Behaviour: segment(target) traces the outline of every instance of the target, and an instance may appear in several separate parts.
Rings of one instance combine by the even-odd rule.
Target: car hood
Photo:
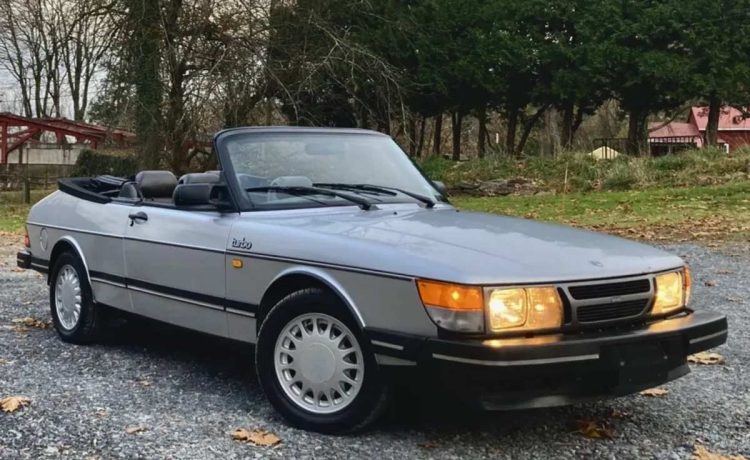
[[[431,210],[409,205],[371,211],[348,208],[274,213],[247,213],[232,235],[252,241],[251,253],[441,280],[473,284],[508,284],[597,279],[650,273],[678,267],[684,263],[680,258],[655,248],[625,239],[559,225],[482,213],[459,211],[447,205]]]

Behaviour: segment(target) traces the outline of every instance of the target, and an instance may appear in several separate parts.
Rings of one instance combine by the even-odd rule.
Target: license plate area
[[[656,369],[666,367],[670,367],[681,362],[684,359],[682,339],[677,338],[637,343],[621,344],[605,348],[602,353],[609,362],[622,371],[649,369]]]

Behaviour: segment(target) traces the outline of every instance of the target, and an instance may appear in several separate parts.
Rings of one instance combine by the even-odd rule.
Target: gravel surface
[[[635,396],[571,407],[507,413],[479,413],[444,411],[440,401],[401,395],[383,420],[363,435],[344,437],[323,436],[290,428],[274,413],[256,382],[249,347],[146,321],[122,321],[110,328],[104,343],[86,347],[62,343],[51,329],[14,330],[13,319],[26,316],[49,320],[47,287],[41,275],[16,270],[12,243],[7,244],[0,255],[0,396],[23,395],[32,399],[31,405],[14,413],[0,413],[0,458],[254,458],[258,457],[309,458],[449,458],[468,457],[503,458],[690,458],[697,441],[713,452],[750,456],[750,314],[750,246],[711,248],[689,245],[671,246],[666,249],[687,258],[694,270],[694,306],[727,313],[730,323],[729,343],[716,350],[727,358],[726,366],[691,366],[693,373],[664,387],[670,392],[662,398]],[[238,427],[267,429],[284,441],[274,448],[261,448],[233,441],[229,434]],[[577,419],[600,418],[612,425],[613,439],[587,439],[575,433]],[[145,431],[129,435],[125,430],[141,426]]]

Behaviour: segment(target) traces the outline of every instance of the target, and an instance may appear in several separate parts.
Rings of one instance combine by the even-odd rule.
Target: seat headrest
[[[178,184],[174,190],[173,199],[175,205],[179,207],[182,206],[207,205],[210,201],[213,185],[206,183],[195,183],[193,184]]]
[[[208,172],[206,173],[194,173],[186,174],[180,177],[178,184],[211,184],[218,183],[220,179],[219,175]]]
[[[138,189],[135,183],[131,182],[126,182],[122,187],[119,192],[118,197],[121,198],[134,199],[138,199],[139,197]]]
[[[136,175],[135,180],[144,198],[171,198],[174,190],[177,184],[177,180],[174,174],[169,171],[141,171]]]

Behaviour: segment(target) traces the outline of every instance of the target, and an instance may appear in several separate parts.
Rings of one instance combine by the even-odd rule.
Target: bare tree
[[[84,118],[88,104],[91,85],[102,60],[112,41],[112,35],[115,31],[110,13],[113,5],[103,0],[0,0],[0,63],[18,85],[24,116],[61,116],[70,100],[74,119],[80,120]]]
[[[91,87],[97,74],[101,69],[105,55],[117,41],[116,36],[120,31],[119,22],[116,15],[115,4],[109,0],[55,0],[55,16],[58,20],[57,25],[61,38],[59,53],[72,103],[73,116],[74,120],[84,120],[89,103]]]

